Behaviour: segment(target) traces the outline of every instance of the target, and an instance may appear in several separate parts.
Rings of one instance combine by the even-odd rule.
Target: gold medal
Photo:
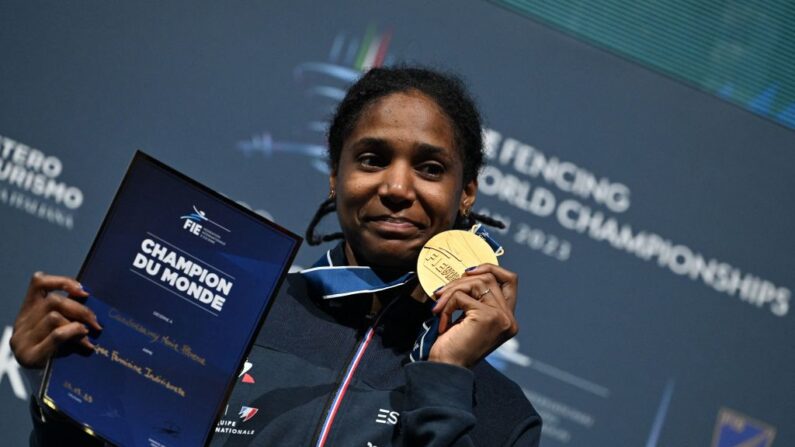
[[[489,263],[497,265],[497,256],[487,242],[473,232],[460,230],[449,230],[437,234],[428,241],[423,247],[417,261],[417,274],[422,288],[430,298],[435,299],[433,293],[439,288],[461,277],[467,268]]]

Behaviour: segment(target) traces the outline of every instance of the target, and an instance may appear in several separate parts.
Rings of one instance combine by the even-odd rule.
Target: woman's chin
[[[372,244],[366,249],[354,250],[355,262],[359,265],[385,269],[390,269],[406,271],[414,270],[416,267],[416,260],[421,248],[412,244],[407,244],[403,241],[388,240],[376,244]]]
[[[377,268],[401,270],[405,271],[414,270],[416,266],[417,253],[407,250],[400,252],[394,252],[380,251],[367,255],[368,264],[370,267]]]

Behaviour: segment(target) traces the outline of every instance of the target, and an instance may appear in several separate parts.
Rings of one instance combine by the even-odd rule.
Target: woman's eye
[[[435,178],[441,176],[445,171],[444,166],[438,163],[425,163],[419,166],[418,171],[427,176]]]
[[[364,167],[374,168],[375,167],[380,167],[384,166],[384,160],[380,157],[374,154],[362,154],[358,159],[360,165]]]

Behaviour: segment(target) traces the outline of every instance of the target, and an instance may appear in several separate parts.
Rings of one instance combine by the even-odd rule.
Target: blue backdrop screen
[[[475,209],[503,219],[509,228],[495,235],[507,250],[500,263],[520,274],[519,334],[488,359],[520,385],[544,418],[544,446],[682,445],[732,446],[752,440],[761,446],[795,444],[790,418],[795,412],[792,292],[795,242],[791,228],[795,134],[791,129],[488,2],[402,2],[400,7],[383,3],[294,1],[287,5],[256,3],[233,6],[194,2],[38,5],[11,1],[0,6],[0,216],[2,229],[4,347],[0,353],[0,423],[8,437],[24,444],[29,428],[23,376],[6,347],[10,329],[33,270],[75,275],[133,151],[140,148],[295,232],[301,233],[328,191],[324,138],[328,118],[349,84],[369,67],[407,60],[462,73],[484,111],[488,167],[481,172]],[[294,268],[310,265],[327,247],[303,248]],[[320,230],[335,231],[335,218],[328,217]]]

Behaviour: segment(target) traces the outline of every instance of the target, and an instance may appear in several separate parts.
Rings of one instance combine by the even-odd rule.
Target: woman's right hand
[[[28,290],[14,325],[14,329],[10,344],[19,364],[28,368],[41,368],[60,346],[68,342],[74,342],[86,349],[93,351],[94,347],[87,337],[90,327],[98,331],[102,329],[98,322],[95,314],[87,307],[80,303],[77,299],[85,299],[89,295],[76,280],[67,277],[48,275],[37,271],[32,276]],[[68,293],[70,297],[51,292],[57,290],[62,290]]]

